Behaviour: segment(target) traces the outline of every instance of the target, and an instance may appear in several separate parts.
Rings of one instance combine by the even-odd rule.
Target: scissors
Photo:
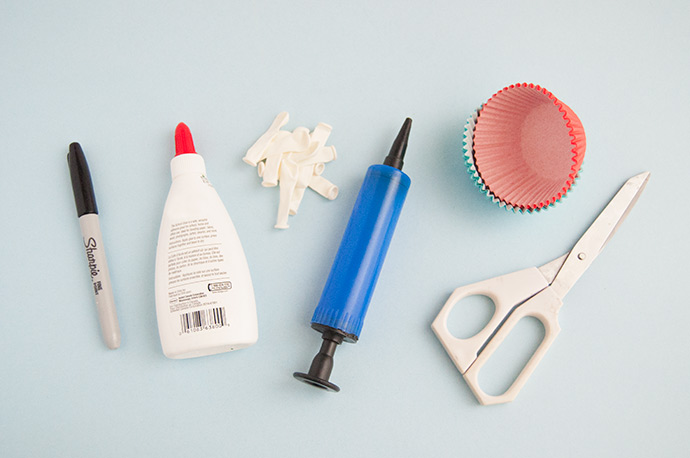
[[[622,187],[583,235],[568,253],[540,267],[533,267],[455,289],[432,324],[432,329],[459,370],[481,405],[505,403],[514,400],[560,331],[558,314],[563,298],[603,249],[637,201],[650,176],[650,172],[644,172],[629,179]],[[544,338],[512,384],[502,395],[487,395],[478,385],[478,375],[484,365],[519,321],[528,316],[537,318],[544,326]],[[474,295],[488,296],[495,304],[494,314],[485,327],[475,335],[466,339],[455,338],[448,330],[447,319],[454,306],[462,299]]]

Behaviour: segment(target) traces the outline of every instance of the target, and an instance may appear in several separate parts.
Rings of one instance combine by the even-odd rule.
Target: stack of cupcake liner
[[[508,210],[521,213],[528,213],[548,209],[565,197],[578,179],[586,147],[585,132],[579,119],[573,111],[550,92],[537,85],[524,83],[509,86],[498,92],[468,118],[463,135],[463,154],[468,171],[475,183],[491,201]]]

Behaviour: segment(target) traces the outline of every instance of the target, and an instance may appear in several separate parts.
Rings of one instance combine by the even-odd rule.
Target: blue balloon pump
[[[312,328],[322,333],[322,347],[314,358],[308,373],[293,373],[294,377],[311,385],[331,391],[340,391],[339,387],[328,380],[333,367],[333,356],[337,346],[343,342],[356,343],[359,337],[367,310],[399,216],[401,212],[411,181],[402,170],[412,120],[407,117],[383,164],[369,167],[318,305],[311,320]]]

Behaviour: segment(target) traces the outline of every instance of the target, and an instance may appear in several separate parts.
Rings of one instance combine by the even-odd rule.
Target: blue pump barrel
[[[403,172],[395,167],[381,164],[369,167],[320,300],[312,318],[312,327],[321,331],[324,326],[343,331],[346,341],[354,342],[359,338],[365,316],[411,182],[410,178]]]

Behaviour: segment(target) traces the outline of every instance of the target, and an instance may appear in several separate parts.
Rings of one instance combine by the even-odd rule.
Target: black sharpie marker
[[[81,147],[78,143],[71,143],[67,157],[71,178],[76,207],[83,239],[83,245],[86,255],[92,281],[94,294],[103,338],[108,348],[116,349],[120,346],[121,338],[112,288],[103,245],[94,190],[87,162]]]

